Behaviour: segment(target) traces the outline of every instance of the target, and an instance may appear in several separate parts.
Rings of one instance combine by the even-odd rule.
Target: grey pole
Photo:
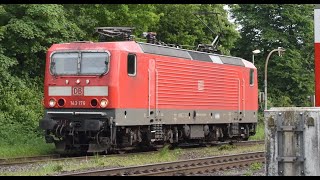
[[[285,51],[286,50],[280,47],[277,47],[279,48],[273,50],[268,54],[265,65],[265,74],[264,85],[265,89],[264,87],[265,96],[264,101],[265,99],[265,110],[267,110],[267,67],[269,59],[272,53],[278,51],[279,53],[279,57],[280,55],[280,53]]]
[[[252,54],[252,62],[254,65],[254,54]]]

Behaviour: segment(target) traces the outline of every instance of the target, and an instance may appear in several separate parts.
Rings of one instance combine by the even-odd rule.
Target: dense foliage
[[[269,91],[271,103],[276,106],[293,105],[308,105],[306,97],[313,93],[313,10],[311,5],[231,5],[232,11],[237,23],[242,26],[240,33],[235,30],[236,26],[228,21],[228,15],[223,5],[215,4],[211,5],[187,4],[163,4],[159,5],[155,4],[96,4],[74,5],[70,4],[62,5],[49,4],[17,5],[0,5],[0,139],[0,144],[12,144],[19,141],[27,141],[41,134],[38,128],[38,122],[43,114],[43,108],[41,102],[43,95],[43,81],[46,50],[54,43],[84,40],[96,41],[98,37],[93,33],[95,27],[104,26],[136,26],[135,35],[138,39],[144,31],[155,31],[161,41],[174,44],[189,45],[185,47],[195,47],[200,43],[211,43],[216,35],[220,34],[219,49],[226,54],[232,54],[250,60],[252,55],[251,51],[257,48],[264,52],[256,56],[256,63],[259,73],[259,88],[263,89],[262,82],[265,57],[274,48],[281,46],[287,49],[285,55],[280,58],[273,55],[269,65]],[[213,12],[218,14],[194,16],[195,12]],[[205,22],[215,33],[211,32],[198,18]]]
[[[240,56],[246,59],[250,60],[252,56],[252,51],[259,48],[263,53],[255,55],[255,64],[259,71],[259,79],[260,89],[263,90],[264,71],[266,58],[271,50],[281,47],[287,49],[283,56],[279,58],[278,53],[273,53],[269,59],[268,68],[268,95],[271,106],[306,106],[310,105],[310,101],[307,97],[314,94],[314,62],[313,27],[313,5],[309,4],[297,5],[299,4],[270,4],[266,5],[260,4],[243,4],[232,6],[232,13],[238,24],[241,27],[240,32],[241,37],[237,42],[232,55]]]

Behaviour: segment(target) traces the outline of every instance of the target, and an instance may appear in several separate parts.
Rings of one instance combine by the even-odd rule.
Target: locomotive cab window
[[[110,55],[106,52],[85,52],[79,51],[81,52],[56,52],[52,55],[51,60],[50,68],[51,74],[58,75],[101,75],[108,72],[109,66],[109,61]]]
[[[135,76],[136,74],[136,55],[134,54],[128,54],[127,61],[127,72],[129,76]]]
[[[81,54],[80,73],[83,74],[103,74],[108,71],[107,70],[109,61],[109,56],[107,53],[95,52],[84,52]]]
[[[250,82],[250,86],[253,86],[254,84],[254,69],[250,69],[250,73],[249,71],[250,75],[249,73]]]

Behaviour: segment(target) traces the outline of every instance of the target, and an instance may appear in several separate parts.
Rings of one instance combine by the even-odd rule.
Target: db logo
[[[79,95],[83,95],[83,87],[73,87],[72,91],[72,95],[79,96]]]

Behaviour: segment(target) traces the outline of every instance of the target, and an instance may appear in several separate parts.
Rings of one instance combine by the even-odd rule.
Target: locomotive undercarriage
[[[46,129],[46,139],[47,143],[55,143],[57,150],[63,152],[70,150],[73,150],[89,152],[103,152],[118,151],[139,148],[143,147],[148,148],[159,146],[166,144],[178,145],[181,144],[211,144],[220,141],[224,141],[233,139],[238,140],[247,140],[250,136],[255,134],[256,128],[256,123],[239,123],[217,124],[168,125],[160,124],[153,124],[145,126],[116,126],[114,118],[85,118],[85,116],[77,119],[62,118],[58,116],[45,120],[41,123],[43,128]]]

